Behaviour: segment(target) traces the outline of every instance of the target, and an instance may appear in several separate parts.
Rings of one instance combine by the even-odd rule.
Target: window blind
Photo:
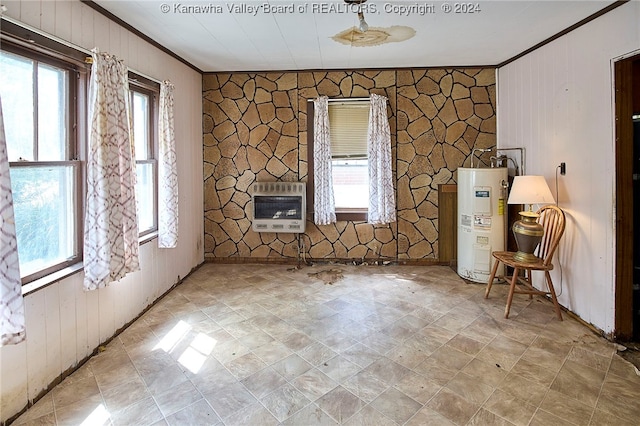
[[[369,100],[359,100],[357,101],[338,101],[330,102],[328,107],[331,144],[332,158],[337,159],[367,159],[367,136],[370,104]]]

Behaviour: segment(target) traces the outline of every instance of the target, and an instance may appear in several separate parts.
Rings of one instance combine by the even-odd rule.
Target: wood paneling
[[[0,380],[2,391],[0,402],[0,423],[13,418],[30,403],[42,395],[49,386],[58,382],[96,350],[99,345],[113,336],[118,329],[135,318],[148,306],[204,260],[202,245],[203,226],[202,213],[203,198],[202,181],[202,75],[161,51],[78,1],[25,1],[3,1],[7,8],[6,16],[88,50],[95,47],[118,56],[129,68],[159,80],[169,79],[175,84],[175,133],[177,141],[178,179],[180,190],[180,220],[178,249],[158,249],[155,240],[140,246],[141,271],[129,275],[119,282],[97,291],[85,292],[82,288],[83,274],[77,273],[25,296],[27,340],[19,345],[0,347]]]
[[[457,185],[451,184],[440,184],[438,187],[438,208],[439,238],[438,242],[439,246],[439,261],[442,263],[450,263],[457,259]]]
[[[498,70],[498,148],[524,147],[526,151],[526,173],[546,177],[555,196],[556,169],[561,162],[567,163],[567,175],[557,177],[558,204],[567,213],[567,227],[557,255],[562,268],[556,267],[552,272],[553,280],[563,290],[558,302],[609,335],[614,331],[616,256],[615,206],[616,202],[614,121],[612,60],[640,48],[640,35],[637,24],[640,20],[640,3],[629,2]]]

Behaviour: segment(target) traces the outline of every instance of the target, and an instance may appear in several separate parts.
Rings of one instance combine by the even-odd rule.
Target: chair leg
[[[497,259],[495,259],[494,265],[486,287],[485,294],[484,298],[487,299],[489,295],[493,282],[495,278],[500,261]]]
[[[533,287],[532,275],[532,271],[529,269],[528,268],[525,272],[525,279],[529,286]],[[532,300],[533,298],[533,294],[529,293],[529,300]]]
[[[512,301],[515,290],[516,285],[518,278],[519,269],[515,266],[513,273],[512,280],[511,280],[509,292],[505,309],[505,319],[508,319],[509,314]]]
[[[561,311],[556,295],[552,280],[549,271],[545,271],[545,275],[547,283],[548,288],[551,295],[552,301],[554,304],[557,316],[560,321],[562,321],[563,320]]]

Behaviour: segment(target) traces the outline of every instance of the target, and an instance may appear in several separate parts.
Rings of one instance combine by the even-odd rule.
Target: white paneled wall
[[[175,84],[175,128],[179,181],[179,243],[176,249],[158,249],[156,239],[140,247],[141,271],[129,275],[119,282],[97,291],[87,292],[82,290],[83,275],[79,273],[26,296],[25,301],[27,340],[20,345],[0,347],[0,420],[5,421],[17,413],[42,392],[50,383],[91,354],[98,345],[114,335],[116,330],[139,315],[143,310],[204,260],[202,244],[203,228],[202,127],[202,80],[201,75],[78,1],[1,1],[8,8],[7,16],[86,49],[96,48],[114,54],[125,61],[129,68],[159,80],[169,79]]]
[[[615,257],[614,207],[615,203],[615,142],[612,63],[614,59],[640,49],[640,2],[629,2],[543,47],[499,69],[497,82],[498,92],[498,147],[525,147],[527,160],[526,167],[527,174],[545,175],[554,195],[556,167],[562,162],[567,163],[567,174],[558,178],[558,204],[567,214],[566,234],[559,249],[560,265],[552,274],[557,288],[562,283],[561,303],[586,321],[608,333],[613,332],[615,299],[614,285]]]

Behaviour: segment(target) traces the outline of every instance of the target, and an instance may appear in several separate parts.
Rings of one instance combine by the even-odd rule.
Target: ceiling
[[[336,42],[332,37],[359,24],[355,7],[349,6],[342,0],[227,0],[186,0],[182,2],[171,0],[93,0],[96,4],[204,72],[384,68],[451,66],[490,66],[502,63],[612,4],[614,1],[526,1],[520,0],[498,1],[479,1],[466,13],[445,13],[443,9],[456,7],[453,1],[388,1],[368,0],[364,5],[364,16],[371,29],[405,26],[415,29],[415,36],[402,42],[392,42],[375,46],[352,46]],[[414,9],[406,12],[399,6],[408,6]]]

